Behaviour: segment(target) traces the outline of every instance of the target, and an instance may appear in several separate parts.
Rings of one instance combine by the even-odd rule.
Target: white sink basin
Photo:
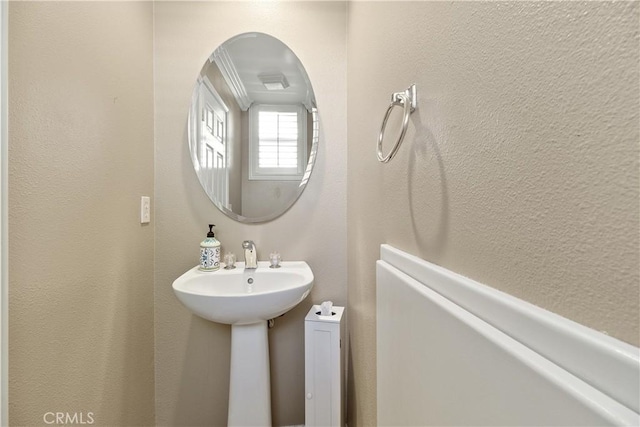
[[[245,270],[243,262],[238,262],[235,269],[227,270],[223,268],[214,272],[204,272],[195,267],[185,273],[173,282],[173,289],[179,300],[196,315],[215,322],[226,324],[250,324],[275,318],[287,312],[307,297],[313,285],[314,276],[308,264],[302,261],[282,262],[280,268],[269,268],[269,262],[259,262],[256,270]]]

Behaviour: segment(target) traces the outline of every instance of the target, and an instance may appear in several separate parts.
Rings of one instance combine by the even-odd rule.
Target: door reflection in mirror
[[[227,139],[227,119],[229,110],[206,75],[202,80],[199,93],[200,111],[200,121],[197,126],[197,143],[193,145],[198,159],[197,166],[205,191],[213,196],[224,206],[231,210],[228,197],[228,191],[229,171],[227,167],[227,152],[228,148]]]

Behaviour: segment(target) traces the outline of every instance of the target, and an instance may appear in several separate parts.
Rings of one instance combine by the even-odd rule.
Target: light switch
[[[142,196],[141,198],[140,213],[140,220],[141,224],[151,223],[150,222],[150,215],[151,217],[150,208],[150,197],[146,196]]]

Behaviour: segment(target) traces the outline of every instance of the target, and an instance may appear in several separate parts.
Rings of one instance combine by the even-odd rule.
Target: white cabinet
[[[305,320],[305,427],[322,426],[333,426],[340,427],[344,425],[344,365],[343,349],[341,343],[344,332],[344,307],[333,306],[331,316],[320,316],[320,305],[314,305],[308,313]]]

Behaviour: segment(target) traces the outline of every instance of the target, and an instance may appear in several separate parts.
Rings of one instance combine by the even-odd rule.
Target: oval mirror
[[[253,32],[238,35],[226,41],[213,52],[202,67],[194,89],[189,113],[188,140],[193,165],[202,187],[214,204],[226,215],[241,222],[251,223],[268,221],[281,215],[293,205],[304,189],[311,173],[316,155],[319,135],[316,102],[311,83],[302,64],[295,54],[281,41],[267,34]]]

